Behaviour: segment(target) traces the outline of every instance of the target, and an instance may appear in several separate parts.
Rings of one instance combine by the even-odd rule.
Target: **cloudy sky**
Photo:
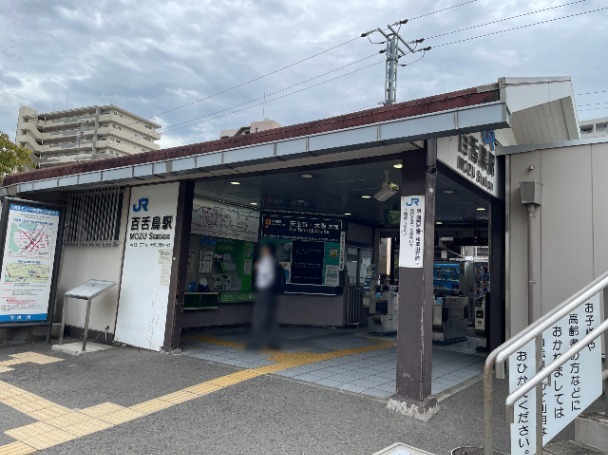
[[[357,37],[361,32],[406,18],[415,18],[401,28],[402,35],[410,40],[449,33],[426,41],[425,45],[438,46],[417,63],[399,69],[398,102],[496,81],[500,76],[572,76],[576,93],[606,92],[576,96],[580,119],[608,116],[607,9],[449,45],[439,45],[525,25],[608,7],[607,0],[474,0],[463,6],[416,19],[423,14],[463,3],[467,0],[439,0],[431,2],[408,0],[297,0],[214,0],[148,1],[122,0],[0,0],[0,130],[14,135],[19,105],[28,105],[42,112],[86,105],[113,103],[143,116],[153,118],[164,126],[161,145],[166,147],[216,138],[220,129],[236,127],[267,116],[287,125],[371,107],[383,99],[384,71],[381,55],[374,55],[381,47],[361,38],[269,76],[264,75]],[[455,33],[448,32],[559,5],[565,6]],[[402,63],[415,62],[422,54],[404,56]]]

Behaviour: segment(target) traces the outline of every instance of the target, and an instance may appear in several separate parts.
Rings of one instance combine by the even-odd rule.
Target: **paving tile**
[[[360,393],[369,388],[370,387],[368,387],[364,385],[358,385],[350,383],[346,383],[341,385],[337,387],[338,389],[352,392],[356,393]]]
[[[394,392],[387,392],[383,390],[377,389],[375,389],[371,388],[373,389],[369,389],[362,391],[363,394],[379,398],[389,398],[392,394]]]

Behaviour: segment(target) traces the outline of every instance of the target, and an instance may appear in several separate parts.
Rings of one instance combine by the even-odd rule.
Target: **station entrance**
[[[409,318],[408,309],[399,307],[399,292],[410,285],[400,277],[399,256],[404,237],[400,232],[402,189],[409,176],[403,154],[373,159],[252,174],[203,178],[194,183],[192,213],[186,259],[182,283],[184,298],[181,320],[183,354],[248,369],[271,364],[284,356],[315,356],[315,360],[297,364],[276,374],[348,391],[386,399],[395,393],[397,354],[398,318]],[[451,168],[438,163],[435,193],[435,222],[431,234],[434,239],[432,274],[433,285],[432,326],[432,395],[439,395],[478,377],[482,371],[485,352],[504,335],[504,327],[491,323],[492,313],[503,312],[501,266],[495,274],[493,264],[503,262],[501,242],[492,241],[493,230],[504,237],[504,225],[491,225],[502,218],[491,214],[503,210],[501,201],[485,193]],[[270,237],[277,245],[278,259],[286,273],[285,292],[279,298],[277,313],[281,351],[251,352],[244,349],[250,337],[254,295],[252,276],[256,241]],[[491,306],[494,288],[500,292]]]

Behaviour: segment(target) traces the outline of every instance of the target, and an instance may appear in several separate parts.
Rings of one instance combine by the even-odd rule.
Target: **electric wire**
[[[523,17],[548,11],[557,9],[576,4],[584,3],[589,0],[577,0],[568,3],[557,5],[523,13],[485,23],[479,24],[474,25],[451,31],[442,33],[424,38],[424,40],[429,40],[453,34],[471,30],[503,22],[514,19]]]
[[[433,46],[433,49],[444,47],[469,41],[481,38],[500,34],[523,29],[535,26],[570,18],[603,11],[608,9],[608,6],[586,11],[541,21],[522,25],[506,29],[475,36],[449,42],[442,43]]]
[[[258,106],[263,104],[282,99],[325,84],[373,67],[385,62],[384,59],[354,70],[303,88],[272,98],[268,98],[264,101],[255,103],[256,100],[260,100],[260,98],[256,98],[207,115],[196,119],[191,120],[184,124],[180,124],[176,127],[171,127],[164,131],[165,133],[175,131],[190,126],[208,121],[214,120]],[[230,111],[219,115],[215,115],[226,111]],[[238,109],[233,109],[240,106],[244,106]],[[278,93],[278,91],[272,93]]]
[[[258,97],[242,103],[229,107],[228,109],[245,104],[263,99],[268,96],[274,95],[318,79],[351,66],[355,65],[378,55],[377,51],[372,54],[349,63],[333,69],[320,74],[284,88],[268,93],[264,96]],[[207,115],[195,118],[173,124],[160,130],[160,132],[164,132],[168,131],[174,127],[202,118],[206,118]],[[222,112],[224,110],[221,110],[214,113]]]
[[[422,14],[418,16],[411,18],[407,19],[410,21],[426,17],[432,15],[450,10],[451,10],[464,6],[477,2],[479,0],[470,0],[459,4],[453,5],[449,7],[444,8],[437,10]]]

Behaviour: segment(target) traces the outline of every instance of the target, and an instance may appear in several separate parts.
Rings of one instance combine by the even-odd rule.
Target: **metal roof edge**
[[[454,108],[405,118],[383,121],[292,138],[275,140],[212,152],[160,160],[56,177],[20,182],[10,185],[17,188],[19,193],[30,191],[50,190],[90,184],[114,184],[118,182],[125,182],[135,179],[139,181],[169,175],[182,175],[190,172],[194,173],[219,167],[239,167],[239,165],[278,159],[278,148],[288,149],[290,143],[295,146],[279,157],[283,160],[316,153],[331,153],[381,144],[385,144],[445,136],[461,132],[471,132],[477,128],[487,127],[489,120],[504,127],[510,125],[510,114],[505,102],[499,100],[475,105]],[[315,150],[311,150],[310,140],[320,142]],[[256,150],[252,155],[243,155],[248,158],[242,160],[243,152]],[[411,126],[408,131],[403,127],[407,124]],[[493,110],[494,118],[487,110]],[[479,111],[477,118],[473,111]],[[433,124],[434,119],[441,124]]]
[[[601,137],[599,138],[595,138],[581,139],[544,144],[529,144],[506,146],[501,147],[498,154],[499,156],[503,156],[551,149],[598,144],[603,143],[608,143],[608,137]]]

